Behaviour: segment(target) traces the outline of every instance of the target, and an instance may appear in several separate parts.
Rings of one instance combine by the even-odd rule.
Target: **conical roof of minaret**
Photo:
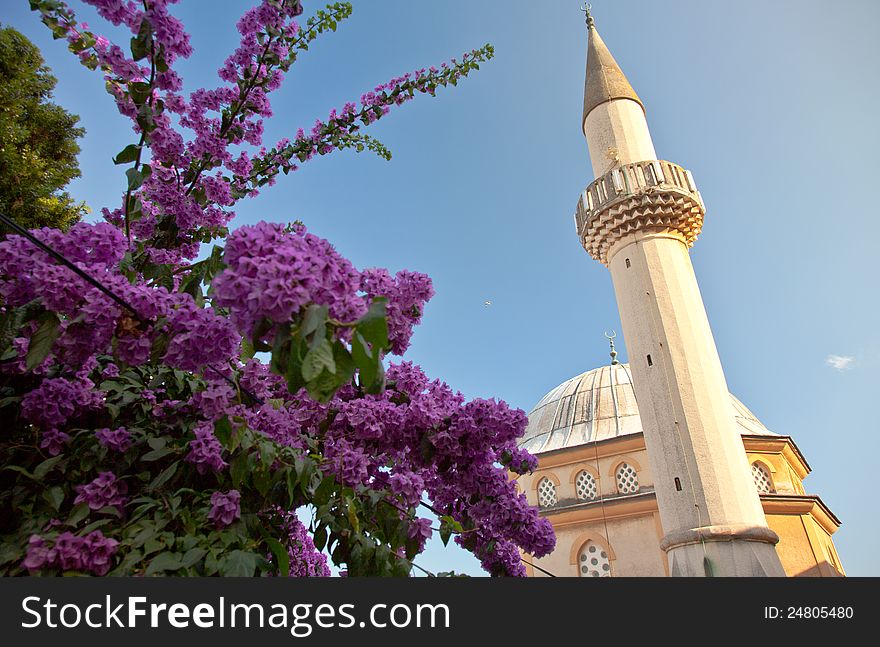
[[[586,119],[588,114],[598,105],[616,99],[630,99],[639,104],[645,110],[644,106],[602,39],[591,20],[588,24],[588,52],[587,56],[582,124]]]

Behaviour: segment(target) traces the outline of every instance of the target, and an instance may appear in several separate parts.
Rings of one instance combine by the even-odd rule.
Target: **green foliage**
[[[278,326],[272,346],[259,340],[268,330],[269,322],[265,321],[265,327],[258,327],[250,344],[253,349],[272,352],[271,369],[287,379],[289,390],[294,393],[304,386],[311,397],[320,402],[327,402],[338,389],[352,380],[358,370],[358,385],[364,393],[378,393],[385,385],[382,355],[389,347],[386,313],[386,299],[380,297],[374,299],[367,313],[355,323],[347,324],[331,319],[326,306],[311,305],[307,307],[301,320]],[[352,328],[351,351],[340,339],[334,338],[333,332],[340,328]]]
[[[66,229],[89,211],[82,202],[78,204],[62,189],[73,179],[80,175],[76,157],[80,150],[76,140],[84,134],[84,129],[76,126],[78,118],[50,101],[56,80],[49,72],[38,49],[25,37],[13,28],[0,28],[0,210],[23,226],[30,228],[46,226]]]

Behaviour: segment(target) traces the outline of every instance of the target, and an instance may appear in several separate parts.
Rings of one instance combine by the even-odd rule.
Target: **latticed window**
[[[758,462],[754,462],[751,466],[752,473],[756,487],[759,493],[772,493],[775,491],[773,486],[772,479],[767,469],[763,465]]]
[[[618,468],[616,474],[617,485],[618,491],[622,494],[636,493],[639,489],[639,485],[637,473],[633,467],[626,463],[622,463]]]
[[[557,496],[556,487],[550,479],[545,477],[539,483],[537,489],[539,506],[543,508],[549,507],[555,505],[557,502]]]
[[[607,577],[611,575],[611,570],[610,561],[607,553],[601,546],[590,540],[584,544],[579,554],[578,563],[580,577]]]
[[[596,498],[597,492],[597,485],[594,476],[589,472],[585,470],[579,473],[576,478],[575,485],[576,495],[579,500],[592,500]]]

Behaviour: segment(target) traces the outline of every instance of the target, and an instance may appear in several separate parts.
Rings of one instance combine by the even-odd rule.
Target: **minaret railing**
[[[617,200],[658,190],[667,190],[684,193],[695,198],[702,207],[703,202],[690,171],[670,162],[662,160],[648,160],[619,166],[593,181],[581,194],[575,215],[577,231],[581,234],[595,214],[604,210]]]

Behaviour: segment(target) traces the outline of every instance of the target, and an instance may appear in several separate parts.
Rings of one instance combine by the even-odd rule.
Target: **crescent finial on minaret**
[[[586,25],[588,29],[594,29],[594,21],[591,14],[591,4],[586,3],[581,7],[581,11],[585,13],[585,19]]]

